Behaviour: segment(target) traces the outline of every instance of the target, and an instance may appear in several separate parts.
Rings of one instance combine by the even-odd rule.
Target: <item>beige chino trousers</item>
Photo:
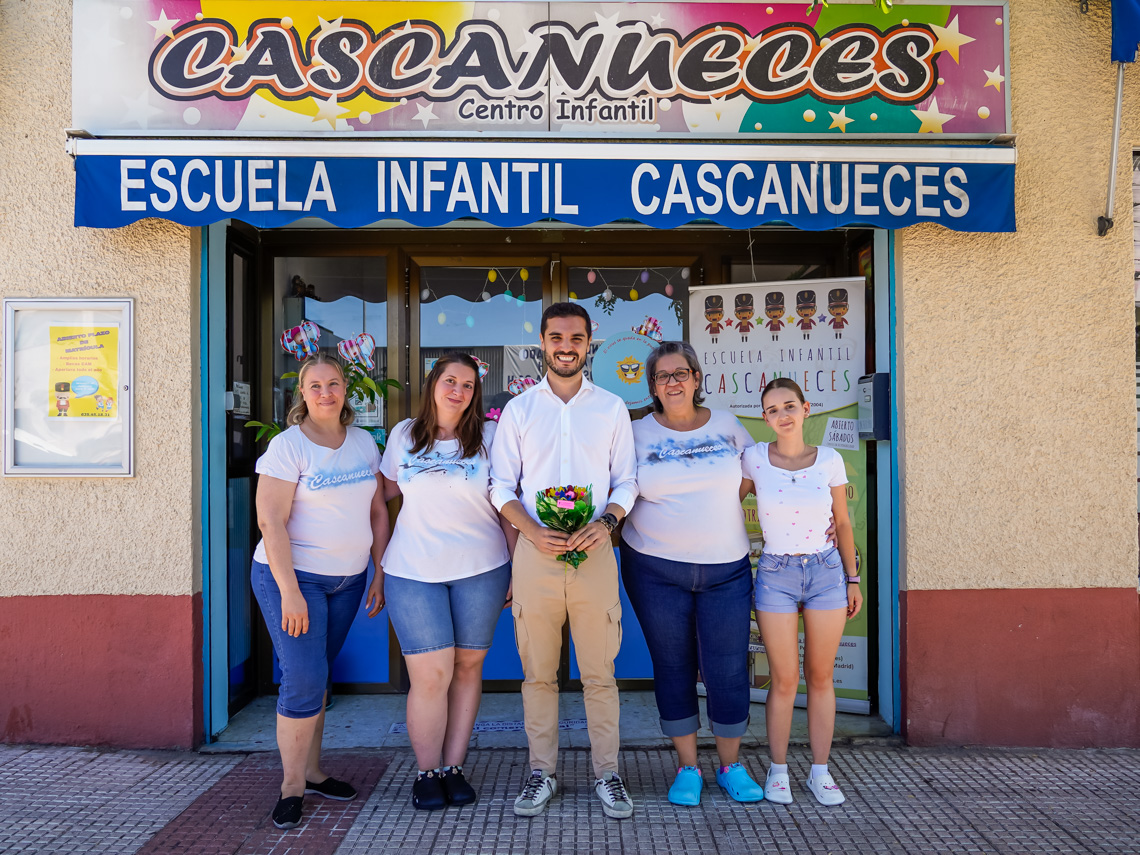
[[[530,767],[553,775],[557,768],[559,733],[559,705],[557,675],[562,645],[562,629],[568,617],[582,683],[593,767],[596,778],[617,770],[619,746],[619,697],[614,674],[614,661],[621,643],[621,614],[617,562],[609,540],[589,552],[589,556],[577,569],[539,551],[525,536],[520,535],[513,557],[513,613],[516,639],[525,676],[522,686],[525,726],[530,751]]]

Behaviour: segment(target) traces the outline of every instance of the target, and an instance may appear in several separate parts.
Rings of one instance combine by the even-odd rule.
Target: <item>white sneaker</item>
[[[514,814],[520,816],[535,816],[541,814],[546,808],[550,801],[557,792],[557,781],[555,775],[544,775],[541,770],[534,770],[526,781],[522,790],[514,802]]]
[[[778,804],[790,804],[794,802],[790,787],[790,781],[788,773],[774,773],[769,770],[764,785],[764,792],[765,800]]]
[[[845,797],[830,773],[823,773],[814,777],[810,777],[804,784],[822,806],[835,806],[841,804],[845,801]]]
[[[602,803],[603,809],[607,816],[620,819],[630,817],[633,812],[633,803],[620,776],[615,772],[610,772],[602,779],[596,780],[595,791]]]

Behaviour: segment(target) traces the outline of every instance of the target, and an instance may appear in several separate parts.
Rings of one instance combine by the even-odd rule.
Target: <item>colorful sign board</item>
[[[933,5],[899,4],[884,14],[877,4],[809,6],[805,0],[734,3],[329,2],[325,0],[73,0],[73,126],[97,135],[136,135],[467,134],[717,138],[835,136],[988,138],[1009,132],[1007,3],[998,2]]]
[[[857,381],[866,369],[865,330],[865,277],[849,277],[690,288],[690,340],[701,362],[703,390],[707,406],[732,410],[758,441],[774,441],[775,435],[761,418],[760,391],[774,377],[791,377],[801,386],[812,409],[803,426],[807,444],[834,446],[844,460],[848,477],[847,494],[857,553],[863,577],[864,609],[847,624],[837,657],[834,682],[839,710],[869,712],[868,653],[868,576],[876,570],[868,561],[868,530],[867,449],[852,426],[857,416]],[[753,687],[763,692],[769,684],[769,672],[762,639],[757,638],[753,652]],[[763,536],[753,497],[744,504],[751,539],[762,544]]]
[[[669,229],[699,221],[740,229],[781,222],[806,230],[826,230],[855,223],[892,229],[930,221],[961,231],[1014,231],[1014,150],[995,147],[777,146],[701,145],[687,146],[605,143],[480,143],[476,148],[460,142],[362,142],[146,141],[76,140],[76,226],[114,227],[155,216],[197,227],[232,217],[262,228],[280,227],[309,216],[349,229],[392,218],[418,226],[436,226],[471,217],[502,227],[526,226],[547,219],[589,227],[624,220]],[[324,152],[316,156],[292,153],[311,150]]]
[[[49,327],[48,418],[117,419],[119,415],[116,399],[119,393],[118,369],[119,339],[117,325],[97,326],[53,326]]]

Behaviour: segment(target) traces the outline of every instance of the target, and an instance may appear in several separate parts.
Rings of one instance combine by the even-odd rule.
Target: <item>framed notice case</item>
[[[3,471],[6,476],[82,476],[133,477],[133,299],[30,299],[8,298],[3,300]]]

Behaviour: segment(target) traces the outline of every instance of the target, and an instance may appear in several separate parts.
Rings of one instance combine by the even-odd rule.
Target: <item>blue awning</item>
[[[347,229],[393,220],[420,226],[439,226],[469,217],[507,228],[551,220],[587,227],[632,220],[657,229],[705,221],[736,229],[779,223],[811,231],[856,225],[897,228],[930,221],[961,232],[1014,232],[1015,149],[992,146],[796,145],[485,142],[457,141],[177,140],[74,140],[70,142],[76,157],[76,226],[117,227],[153,216],[196,227],[231,218],[262,228],[282,227],[312,216]]]
[[[1140,0],[1112,0],[1112,35],[1111,58],[1112,62],[1135,62],[1138,43],[1140,43]]]

